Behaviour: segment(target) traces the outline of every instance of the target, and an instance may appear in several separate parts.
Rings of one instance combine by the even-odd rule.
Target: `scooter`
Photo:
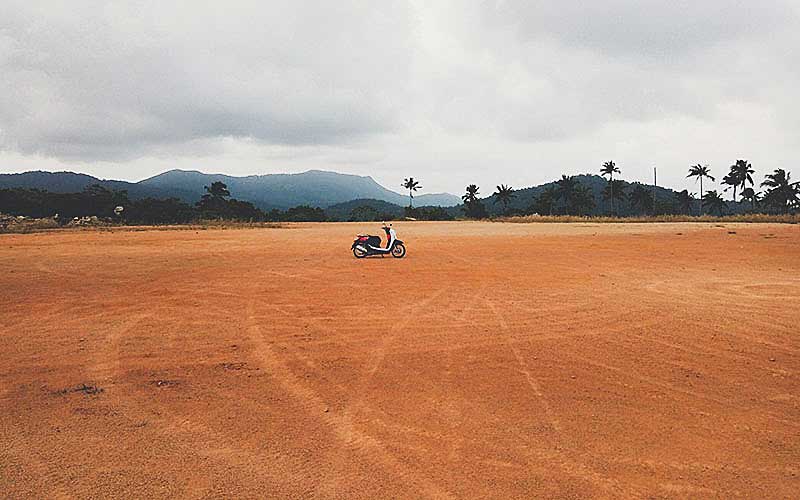
[[[378,236],[359,234],[356,237],[351,247],[355,258],[364,258],[369,256],[378,255],[382,256],[389,254],[396,258],[403,258],[407,252],[403,242],[397,238],[395,230],[391,226],[384,223],[383,230],[385,231],[388,243],[386,247],[381,247],[381,238]]]

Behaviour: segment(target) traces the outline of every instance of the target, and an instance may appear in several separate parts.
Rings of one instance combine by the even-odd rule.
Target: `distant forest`
[[[67,224],[75,218],[95,216],[106,222],[137,225],[179,224],[205,220],[222,220],[256,222],[375,221],[408,218],[420,220],[452,220],[458,218],[482,219],[496,216],[535,215],[571,215],[631,217],[667,215],[721,215],[755,213],[784,214],[800,212],[800,182],[792,181],[790,173],[780,169],[766,175],[758,191],[753,180],[754,169],[746,160],[738,160],[720,181],[732,194],[732,200],[725,200],[718,190],[703,190],[703,179],[715,181],[708,166],[696,165],[689,168],[687,177],[699,184],[699,197],[685,190],[679,192],[655,186],[627,182],[618,178],[622,172],[613,161],[605,162],[599,175],[562,176],[559,180],[540,186],[518,190],[501,183],[489,197],[480,198],[480,188],[474,184],[468,185],[462,198],[464,204],[454,207],[413,207],[414,193],[421,188],[420,181],[409,177],[403,185],[409,192],[409,205],[404,207],[376,199],[355,200],[322,208],[303,205],[283,210],[261,210],[251,202],[235,199],[225,183],[216,181],[205,187],[203,195],[193,204],[174,198],[153,198],[131,199],[126,190],[115,190],[96,184],[74,193],[56,193],[44,190],[20,188],[0,189],[0,213],[37,218],[55,218],[58,223]]]
[[[790,173],[780,168],[766,174],[759,185],[754,180],[755,169],[745,160],[737,160],[720,180],[722,191],[704,189],[704,182],[716,181],[709,166],[700,164],[689,167],[686,179],[700,189],[695,193],[687,189],[680,191],[621,179],[621,170],[614,161],[605,162],[597,175],[562,175],[561,179],[541,186],[517,190],[501,183],[488,198],[481,199],[479,187],[473,184],[468,186],[462,198],[464,202],[462,210],[469,217],[532,215],[561,215],[631,217],[673,215],[712,215],[717,216],[747,214],[778,214],[797,213],[800,209],[800,182],[792,181]],[[726,192],[731,194],[731,199],[725,199]]]
[[[188,204],[176,198],[147,198],[135,200],[129,199],[126,191],[111,190],[96,184],[75,193],[55,193],[38,189],[0,189],[0,213],[38,218],[54,218],[61,224],[66,224],[76,218],[95,216],[103,221],[138,225],[181,224],[204,220],[221,220],[251,222],[318,222],[332,220],[372,221],[393,219],[402,216],[413,217],[422,220],[449,220],[453,218],[445,209],[439,207],[401,208],[402,214],[397,213],[398,206],[376,200],[363,200],[344,214],[335,206],[329,208],[337,217],[331,218],[322,208],[303,205],[283,210],[263,211],[249,202],[234,199],[224,182],[215,182],[205,188],[206,192],[195,204]]]

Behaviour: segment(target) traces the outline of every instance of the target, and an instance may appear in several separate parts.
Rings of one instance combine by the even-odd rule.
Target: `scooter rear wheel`
[[[401,258],[405,256],[406,252],[406,250],[403,244],[399,243],[396,243],[392,249],[391,253],[393,257],[397,258]]]
[[[367,252],[357,247],[356,247],[352,249],[353,253],[356,258],[363,258],[367,256]]]

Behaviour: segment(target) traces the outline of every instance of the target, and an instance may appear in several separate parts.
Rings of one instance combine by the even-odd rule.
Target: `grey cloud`
[[[512,26],[523,38],[551,37],[571,46],[578,46],[610,55],[657,58],[660,63],[667,63],[689,52],[701,50],[714,44],[749,37],[762,37],[793,22],[798,14],[789,0],[754,2],[747,0],[608,0],[600,1],[566,0],[555,2],[544,0],[503,0],[496,3],[485,3],[487,18],[498,24]]]
[[[616,152],[629,164],[696,161],[708,150],[710,163],[723,154],[761,154],[776,161],[796,157],[800,132],[800,102],[794,96],[800,83],[800,6],[787,0],[744,1],[570,0],[555,2],[540,0],[398,0],[375,2],[230,1],[213,7],[204,2],[40,2],[8,0],[0,4],[0,158],[42,158],[42,167],[76,161],[94,161],[92,168],[126,171],[130,179],[159,170],[162,161],[192,169],[198,160],[240,173],[327,167],[374,175],[395,186],[407,175],[427,173],[426,188],[456,190],[467,179],[481,183],[518,179],[530,182],[550,179],[563,171],[583,171]],[[669,151],[656,151],[655,137],[670,137]]]
[[[608,123],[618,121],[642,122],[680,116],[716,120],[726,105],[744,100],[768,107],[785,94],[769,95],[763,75],[783,71],[787,58],[773,55],[798,44],[796,8],[785,2],[766,2],[754,7],[751,3],[626,1],[584,2],[573,0],[558,2],[509,0],[497,2],[478,2],[473,12],[456,3],[457,23],[470,28],[452,33],[463,53],[443,63],[448,67],[428,83],[439,86],[441,98],[432,106],[438,119],[451,130],[474,128],[523,141],[563,140],[591,132]]]
[[[385,3],[364,9],[355,2],[337,2],[306,9],[293,2],[232,2],[224,8],[200,8],[198,3],[150,3],[146,8],[116,3],[102,8],[92,2],[55,6],[44,15],[38,5],[20,2],[12,6],[0,22],[0,86],[5,90],[0,97],[0,138],[5,147],[25,152],[83,159],[125,159],[142,155],[148,147],[223,136],[253,138],[269,143],[302,144],[344,142],[368,135],[390,131],[397,127],[395,102],[386,96],[402,96],[409,56],[405,47],[408,13],[402,4]]]

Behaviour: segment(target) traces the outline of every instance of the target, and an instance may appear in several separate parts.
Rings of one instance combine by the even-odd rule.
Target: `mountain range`
[[[78,192],[91,185],[98,184],[112,190],[126,190],[131,199],[154,198],[176,198],[193,204],[205,193],[204,187],[216,181],[224,182],[234,198],[251,202],[262,210],[285,209],[301,205],[324,208],[330,220],[348,220],[353,210],[368,207],[377,213],[396,218],[404,216],[404,207],[408,205],[408,196],[387,189],[370,177],[315,170],[294,174],[274,174],[239,177],[220,174],[207,174],[196,171],[172,170],[138,182],[99,179],[88,175],[69,172],[54,172],[34,171],[17,174],[0,174],[0,188],[19,188],[38,189],[61,193]],[[462,217],[464,213],[460,197],[445,193],[421,194],[414,197],[415,207],[430,206],[443,207],[452,217]],[[600,215],[609,213],[609,203],[602,195],[609,181],[600,176],[585,174],[575,176],[575,180],[590,190],[596,205],[588,214]],[[556,186],[556,180],[541,185],[516,189],[507,208],[510,213],[528,213],[533,203],[544,190]],[[493,193],[478,193],[489,216],[499,216],[506,210]],[[676,192],[668,188],[642,185],[655,194],[659,204],[674,204]],[[620,202],[616,211],[620,216],[639,213],[627,203]],[[728,202],[728,209],[734,213],[745,210],[749,205]],[[623,182],[626,193],[637,183]]]
[[[197,171],[171,170],[137,182],[101,179],[89,175],[70,172],[54,172],[34,171],[16,174],[0,174],[0,188],[17,188],[38,189],[61,193],[81,191],[88,186],[98,184],[112,190],[126,190],[131,199],[174,197],[193,204],[205,193],[204,188],[217,180],[225,183],[234,198],[250,202],[262,209],[285,209],[300,205],[307,205],[325,208],[329,206],[358,199],[374,199],[401,206],[408,204],[408,196],[388,189],[379,184],[371,177],[316,170],[295,174],[273,174],[239,177],[220,174],[208,174]],[[462,200],[457,196],[445,193],[415,195],[415,205],[451,207],[459,204]]]

